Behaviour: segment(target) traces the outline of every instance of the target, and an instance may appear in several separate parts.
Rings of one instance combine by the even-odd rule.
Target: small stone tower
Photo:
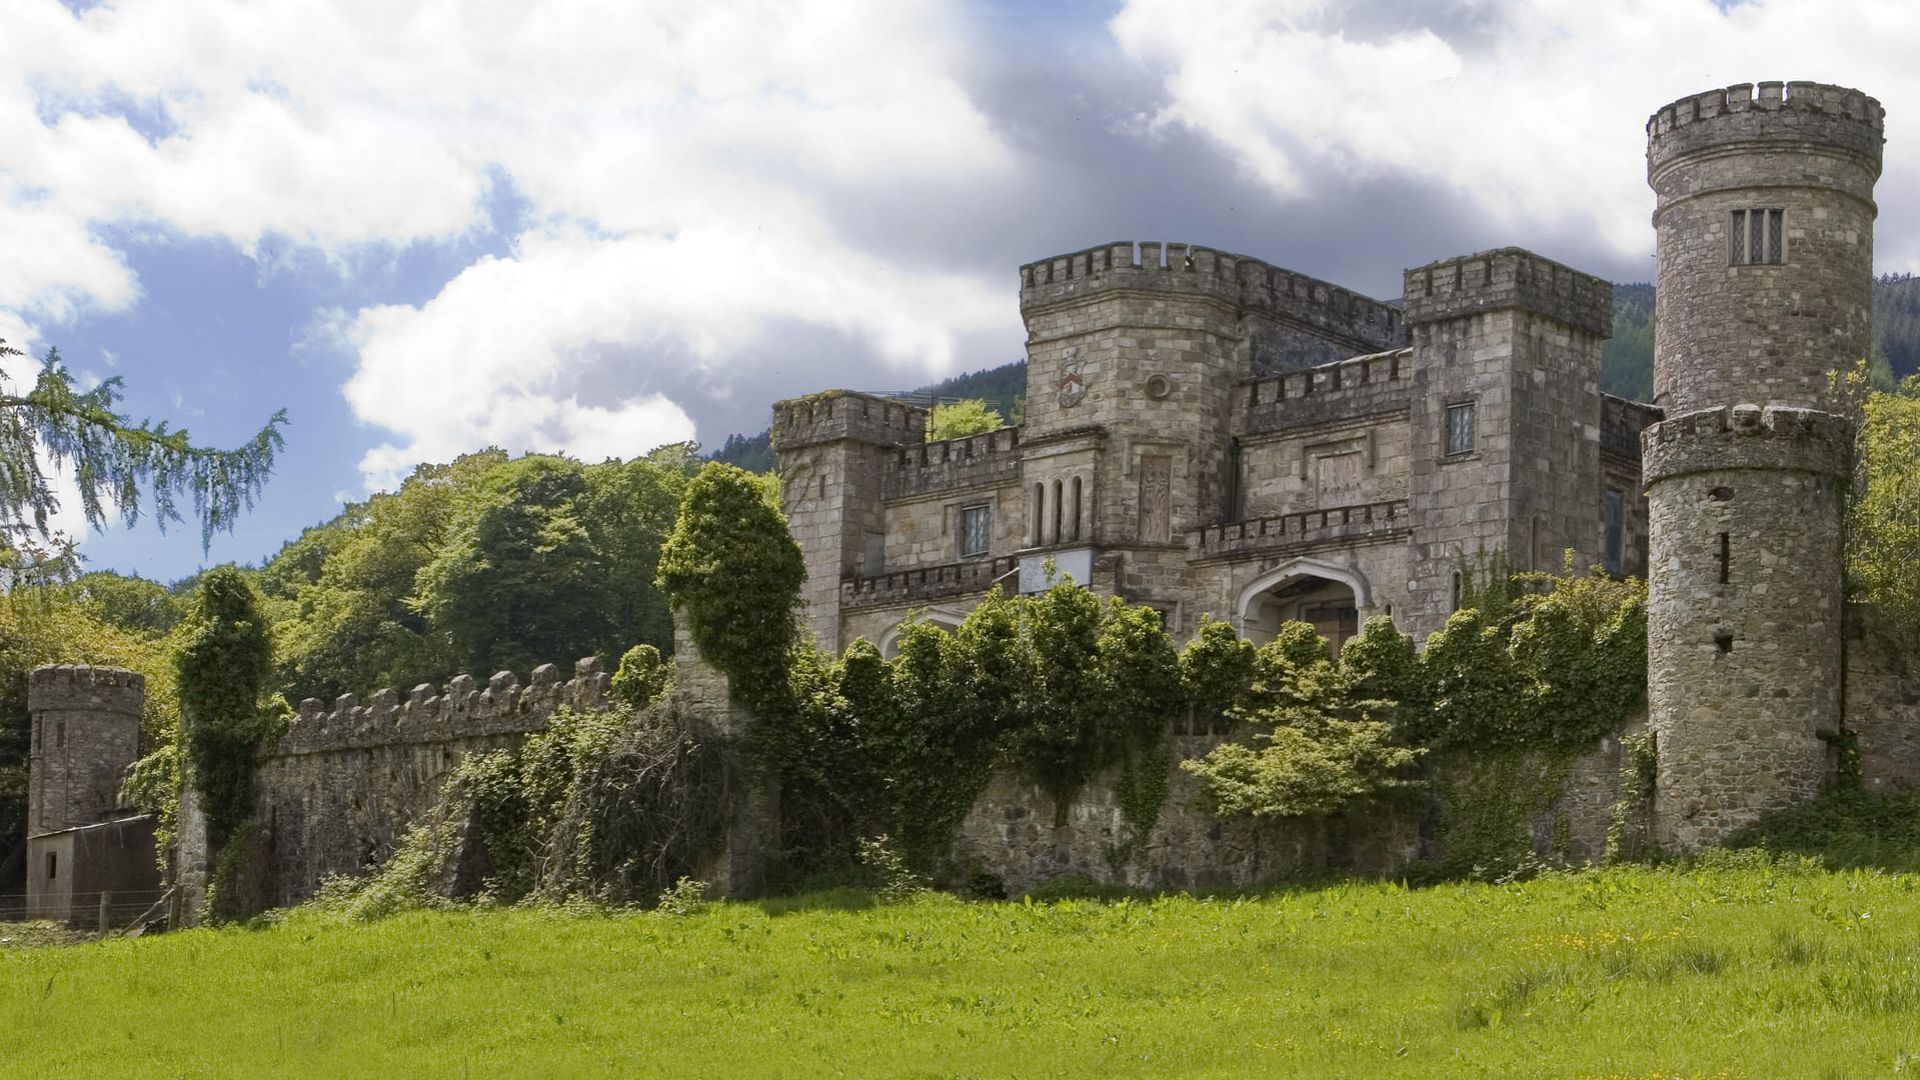
[[[28,675],[28,704],[31,721],[28,810],[28,835],[32,836],[105,821],[119,807],[118,790],[126,769],[137,760],[140,722],[144,701],[144,675],[117,668],[60,665],[37,668]]]
[[[771,433],[773,447],[779,455],[783,505],[792,533],[802,550],[808,574],[803,602],[812,619],[810,626],[821,648],[836,652],[848,643],[839,641],[838,599],[843,574],[877,575],[884,572],[885,522],[882,500],[886,461],[902,447],[924,444],[928,411],[870,395],[844,391],[832,391],[776,404]]]
[[[1771,82],[1710,91],[1663,107],[1647,122],[1649,182],[1656,192],[1659,263],[1654,383],[1667,418],[1642,436],[1650,518],[1649,705],[1660,760],[1654,819],[1662,844],[1682,851],[1717,842],[1767,811],[1815,795],[1827,776],[1829,755],[1821,736],[1840,729],[1842,668],[1841,523],[1850,422],[1832,411],[1829,376],[1866,356],[1871,345],[1872,190],[1881,170],[1884,113],[1877,101],[1855,90],[1817,84]]]

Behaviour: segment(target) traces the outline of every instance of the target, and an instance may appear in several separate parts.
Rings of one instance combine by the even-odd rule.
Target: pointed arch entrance
[[[1240,634],[1258,645],[1272,639],[1286,621],[1308,621],[1328,641],[1336,656],[1347,640],[1358,633],[1362,614],[1371,612],[1373,600],[1368,579],[1355,567],[1309,558],[1294,558],[1261,574],[1242,589],[1235,604]]]

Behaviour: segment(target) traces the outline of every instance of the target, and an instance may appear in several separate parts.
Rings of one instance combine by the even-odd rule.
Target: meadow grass
[[[1912,875],[1829,869],[1757,855],[1724,855],[1690,868],[1614,868],[1505,885],[1345,883],[1244,898],[967,903],[941,896],[882,907],[858,892],[713,907],[682,917],[554,908],[418,910],[366,925],[305,909],[266,924],[56,947],[0,949],[0,1076],[638,1076],[1059,1077],[1063,1076],[1852,1077],[1919,1071],[1920,900]]]

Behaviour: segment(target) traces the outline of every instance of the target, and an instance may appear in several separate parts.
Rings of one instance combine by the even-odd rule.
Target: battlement
[[[1694,411],[1652,425],[1643,432],[1643,476],[1649,485],[1663,479],[1705,471],[1760,469],[1821,473],[1838,478],[1847,475],[1854,432],[1845,416],[1801,408],[1745,404]]]
[[[430,684],[420,684],[404,695],[394,687],[376,691],[365,706],[353,693],[340,696],[330,711],[318,698],[302,700],[287,731],[264,755],[274,757],[407,744],[432,743],[488,736],[522,734],[544,729],[555,710],[563,704],[580,710],[605,706],[612,681],[596,656],[576,661],[574,678],[562,682],[558,666],[549,663],[532,669],[530,683],[522,688],[515,673],[503,671],[492,676],[484,688],[470,675],[456,676],[442,691]]]
[[[1009,556],[932,565],[867,577],[845,576],[840,585],[842,606],[846,609],[882,606],[956,596],[979,596],[1019,569],[1019,558]]]
[[[138,717],[143,709],[145,675],[117,667],[78,665],[49,665],[34,669],[28,675],[28,708],[30,713],[46,710],[77,709],[92,711],[118,711]]]
[[[1394,305],[1245,256],[1196,245],[1149,241],[1112,243],[1026,264],[1020,270],[1022,312],[1081,299],[1107,291],[1144,290],[1209,298],[1243,311],[1260,313],[1367,350],[1390,349],[1406,341],[1401,311]]]
[[[1612,335],[1612,284],[1520,248],[1509,247],[1448,259],[1405,271],[1404,300],[1408,324],[1439,321],[1482,311],[1516,308],[1535,312],[1605,339]]]
[[[1884,109],[1877,100],[1855,89],[1819,83],[1773,81],[1756,84],[1741,84],[1684,97],[1654,112],[1647,122],[1649,175],[1680,158],[1708,151],[1741,148],[1820,146],[1858,156],[1878,176],[1884,140]]]
[[[1242,383],[1237,402],[1245,414],[1244,434],[1257,434],[1334,419],[1371,415],[1408,407],[1415,364],[1413,349],[1407,348],[1355,357]]]
[[[845,439],[851,439],[884,446],[906,446],[924,442],[928,410],[871,395],[845,390],[832,390],[774,404],[771,436],[776,452]]]
[[[1010,482],[1017,479],[1021,457],[1021,427],[1010,427],[971,436],[903,447],[889,460],[883,487],[885,497],[894,498],[991,483]]]

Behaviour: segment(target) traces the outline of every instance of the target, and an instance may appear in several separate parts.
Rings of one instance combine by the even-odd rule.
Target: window
[[[1607,490],[1604,494],[1604,555],[1606,571],[1619,576],[1623,571],[1623,494],[1616,490]]]
[[[1472,452],[1475,444],[1475,403],[1467,402],[1447,406],[1446,411],[1445,453],[1449,456]]]
[[[960,550],[963,558],[987,554],[990,546],[991,528],[989,507],[985,505],[962,507],[960,514]]]
[[[46,852],[46,875],[49,880],[57,879],[57,853],[52,851]]]
[[[1752,264],[1775,264],[1783,262],[1783,209],[1741,209],[1731,211],[1730,236],[1730,262],[1735,265]]]

